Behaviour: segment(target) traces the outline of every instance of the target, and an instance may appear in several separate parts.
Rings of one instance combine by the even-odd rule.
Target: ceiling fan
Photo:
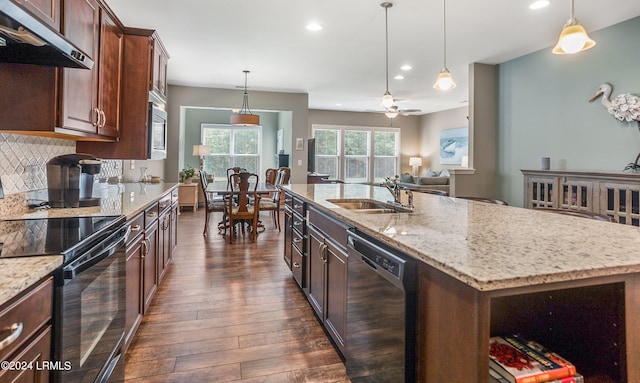
[[[400,114],[404,116],[408,115],[412,113],[417,113],[422,111],[421,109],[411,108],[400,108],[396,105],[392,105],[384,110],[368,110],[366,111],[377,113],[384,113],[388,118],[392,119],[396,117]]]

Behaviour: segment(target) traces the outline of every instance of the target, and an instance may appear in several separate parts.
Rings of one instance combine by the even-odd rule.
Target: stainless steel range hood
[[[10,0],[0,0],[0,62],[16,63],[51,66],[90,69],[94,66],[93,60],[86,56],[73,44],[60,34],[54,31]]]

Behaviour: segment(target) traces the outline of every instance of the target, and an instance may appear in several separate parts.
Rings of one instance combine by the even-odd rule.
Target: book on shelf
[[[490,338],[490,367],[501,376],[511,383],[545,383],[556,379],[571,378],[578,376],[574,365],[557,354],[546,349],[538,343],[528,341],[516,335],[498,336]],[[561,381],[561,383],[569,383],[573,380]]]
[[[561,378],[551,380],[544,383],[584,383],[584,377],[578,373],[572,376]],[[490,370],[489,383],[508,383],[510,382],[491,367]]]

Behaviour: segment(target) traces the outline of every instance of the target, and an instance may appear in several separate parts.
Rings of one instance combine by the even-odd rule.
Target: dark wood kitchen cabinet
[[[158,241],[158,249],[157,266],[158,274],[157,278],[159,283],[163,279],[166,271],[166,269],[171,260],[172,248],[171,233],[172,235],[171,224],[171,216],[172,196],[171,192],[161,197],[158,202],[159,215],[158,222],[159,226]]]
[[[42,366],[44,361],[51,361],[51,348],[52,344],[51,329],[51,319],[53,315],[53,279],[49,277],[35,285],[0,307],[0,328],[9,330],[16,334],[13,341],[0,350],[0,360],[9,362],[26,363]],[[0,369],[0,382],[44,383],[49,382],[49,370],[40,368],[32,368]],[[3,339],[11,337],[12,333],[3,331]],[[18,324],[22,325],[22,331],[18,333],[16,327],[11,327]]]
[[[11,2],[15,3],[28,11],[37,18],[59,32],[60,31],[61,9],[61,0],[11,0]]]
[[[55,27],[95,62],[92,69],[67,69],[44,66],[0,63],[0,110],[4,110],[0,117],[0,131],[10,133],[78,140],[106,142],[116,141],[119,135],[123,29],[119,21],[96,0],[67,0],[63,2],[56,0],[52,4],[47,0],[41,0],[36,2],[20,2],[22,7],[42,9],[36,16],[46,19],[51,7],[58,7],[53,12],[63,14],[63,20],[57,22],[62,28]]]
[[[348,255],[346,251],[346,231],[348,226],[316,210],[311,205],[308,209],[310,225],[307,229],[308,237],[308,299],[312,307],[324,326],[335,342],[339,349],[343,349],[346,335],[346,315],[347,271]]]
[[[166,71],[168,56],[156,31],[143,29],[126,28],[124,36],[124,52],[123,63],[121,105],[121,121],[119,141],[111,143],[87,142],[77,142],[77,152],[88,153],[102,158],[119,159],[149,159],[151,155],[148,143],[151,125],[149,107],[151,101],[161,104],[166,103]]]
[[[124,349],[126,350],[130,344],[142,320],[143,308],[143,292],[142,288],[143,274],[143,262],[146,250],[146,244],[144,236],[144,215],[141,213],[129,221],[131,230],[126,247],[126,309],[125,332],[125,344]]]
[[[158,285],[158,256],[160,253],[158,243],[159,230],[158,209],[157,202],[145,209],[144,215],[145,217],[145,251],[142,264],[143,268],[143,279],[142,283],[143,289],[143,314],[147,311]]]
[[[64,35],[75,44],[95,62],[91,70],[63,69],[61,96],[62,94],[61,110],[62,128],[116,140],[119,134],[120,114],[120,89],[122,69],[123,41],[123,30],[96,0],[64,0]]]
[[[306,204],[298,198],[285,191],[284,194],[284,234],[285,238],[284,243],[284,258],[285,262],[291,271],[295,280],[300,287],[306,292],[308,288],[306,272],[307,271],[306,236],[306,227],[305,223],[306,209]]]

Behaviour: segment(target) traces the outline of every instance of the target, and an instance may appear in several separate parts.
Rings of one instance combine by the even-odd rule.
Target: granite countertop
[[[348,210],[326,201],[327,199],[368,198],[387,202],[392,197],[385,188],[358,184],[293,184],[284,187],[308,202],[346,222],[404,251],[431,266],[481,291],[486,291],[605,276],[640,272],[640,231],[638,227],[548,213],[510,206],[503,206],[414,192],[414,209],[413,213],[363,214]]]
[[[63,256],[39,256],[37,257],[5,258],[0,258],[0,269],[3,270],[0,274],[0,306],[6,302],[51,273],[62,265]]]
[[[32,210],[27,212],[9,214],[0,218],[5,219],[46,218],[109,215],[124,215],[129,219],[133,217],[159,198],[167,192],[177,187],[178,183],[160,183],[156,184],[148,183],[138,183],[136,182],[111,185],[106,185],[102,194],[101,206],[76,208],[56,208]]]
[[[143,184],[139,183],[126,183],[117,185],[107,185],[102,196],[102,206],[78,208],[57,208],[34,210],[27,212],[8,214],[0,218],[4,219],[51,218],[62,217],[112,215],[125,215],[129,220],[167,192],[179,185],[175,183]],[[0,258],[0,267],[3,271],[0,275],[0,304],[4,303],[55,270],[62,265],[63,256],[35,256],[33,257],[9,258]]]

